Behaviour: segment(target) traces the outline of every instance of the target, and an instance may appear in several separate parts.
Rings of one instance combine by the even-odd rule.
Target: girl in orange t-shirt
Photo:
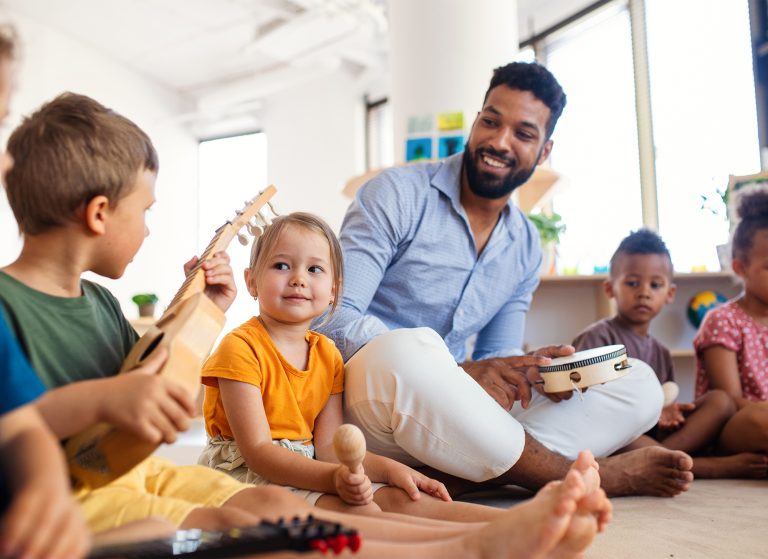
[[[343,359],[331,340],[308,329],[311,321],[328,311],[333,312],[340,295],[342,279],[341,247],[326,223],[310,214],[296,213],[276,219],[253,246],[250,266],[244,273],[249,292],[260,304],[260,313],[227,335],[205,365],[202,375],[205,386],[204,416],[210,441],[198,462],[226,472],[239,480],[252,483],[283,485],[303,496],[308,502],[323,508],[363,512],[383,510],[449,520],[489,520],[503,513],[501,509],[452,501],[443,484],[389,458],[367,453],[363,462],[364,474],[355,474],[337,461],[331,441],[336,430],[342,423]]]

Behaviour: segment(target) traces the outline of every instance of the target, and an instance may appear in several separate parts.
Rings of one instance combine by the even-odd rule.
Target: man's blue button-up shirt
[[[511,202],[506,206],[483,251],[478,255],[468,219],[460,201],[460,182],[463,155],[459,153],[440,162],[411,165],[384,171],[360,188],[343,221],[340,238],[345,259],[343,297],[334,315],[324,325],[317,321],[316,328],[334,341],[346,360],[374,336],[395,328],[430,327],[442,336],[457,362],[465,361],[468,339],[477,333],[472,359],[520,354],[522,345],[525,316],[539,280],[538,273],[542,258],[539,237],[535,228]]]

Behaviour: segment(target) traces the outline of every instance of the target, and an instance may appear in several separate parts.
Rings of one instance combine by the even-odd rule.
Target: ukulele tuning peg
[[[241,245],[246,246],[248,245],[248,238],[243,234],[238,232],[237,236],[238,240]]]
[[[254,223],[248,222],[250,223],[247,223],[246,227],[248,231],[254,238],[258,238],[263,233],[263,229],[258,225],[252,224]]]

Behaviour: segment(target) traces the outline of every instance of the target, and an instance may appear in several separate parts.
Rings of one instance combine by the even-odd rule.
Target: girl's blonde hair
[[[278,241],[283,230],[289,226],[296,226],[318,234],[326,239],[329,246],[335,296],[329,312],[326,316],[326,320],[333,314],[341,297],[341,293],[343,282],[343,260],[341,247],[336,236],[328,224],[322,219],[316,215],[304,212],[296,212],[283,216],[277,217],[264,230],[263,234],[256,239],[252,246],[249,267],[254,277],[259,278],[266,267],[267,258],[272,252]]]

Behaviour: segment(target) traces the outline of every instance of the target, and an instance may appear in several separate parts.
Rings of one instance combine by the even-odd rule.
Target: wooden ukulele
[[[270,223],[270,217],[261,211],[277,190],[274,186],[269,186],[236,214],[235,218],[221,226],[160,319],[140,339],[129,353],[120,371],[124,373],[136,368],[160,346],[168,349],[168,358],[159,373],[171,376],[185,387],[193,397],[197,395],[201,387],[200,372],[203,365],[225,323],[224,313],[205,295],[205,277],[201,265],[216,253],[225,249],[236,234],[247,245],[247,238],[238,232],[244,225],[255,237],[260,227]],[[106,484],[127,472],[154,452],[160,444],[150,443],[129,432],[117,428],[109,424],[100,423],[70,438],[65,445],[65,452],[74,487],[96,488]],[[276,214],[270,204],[272,215]]]

